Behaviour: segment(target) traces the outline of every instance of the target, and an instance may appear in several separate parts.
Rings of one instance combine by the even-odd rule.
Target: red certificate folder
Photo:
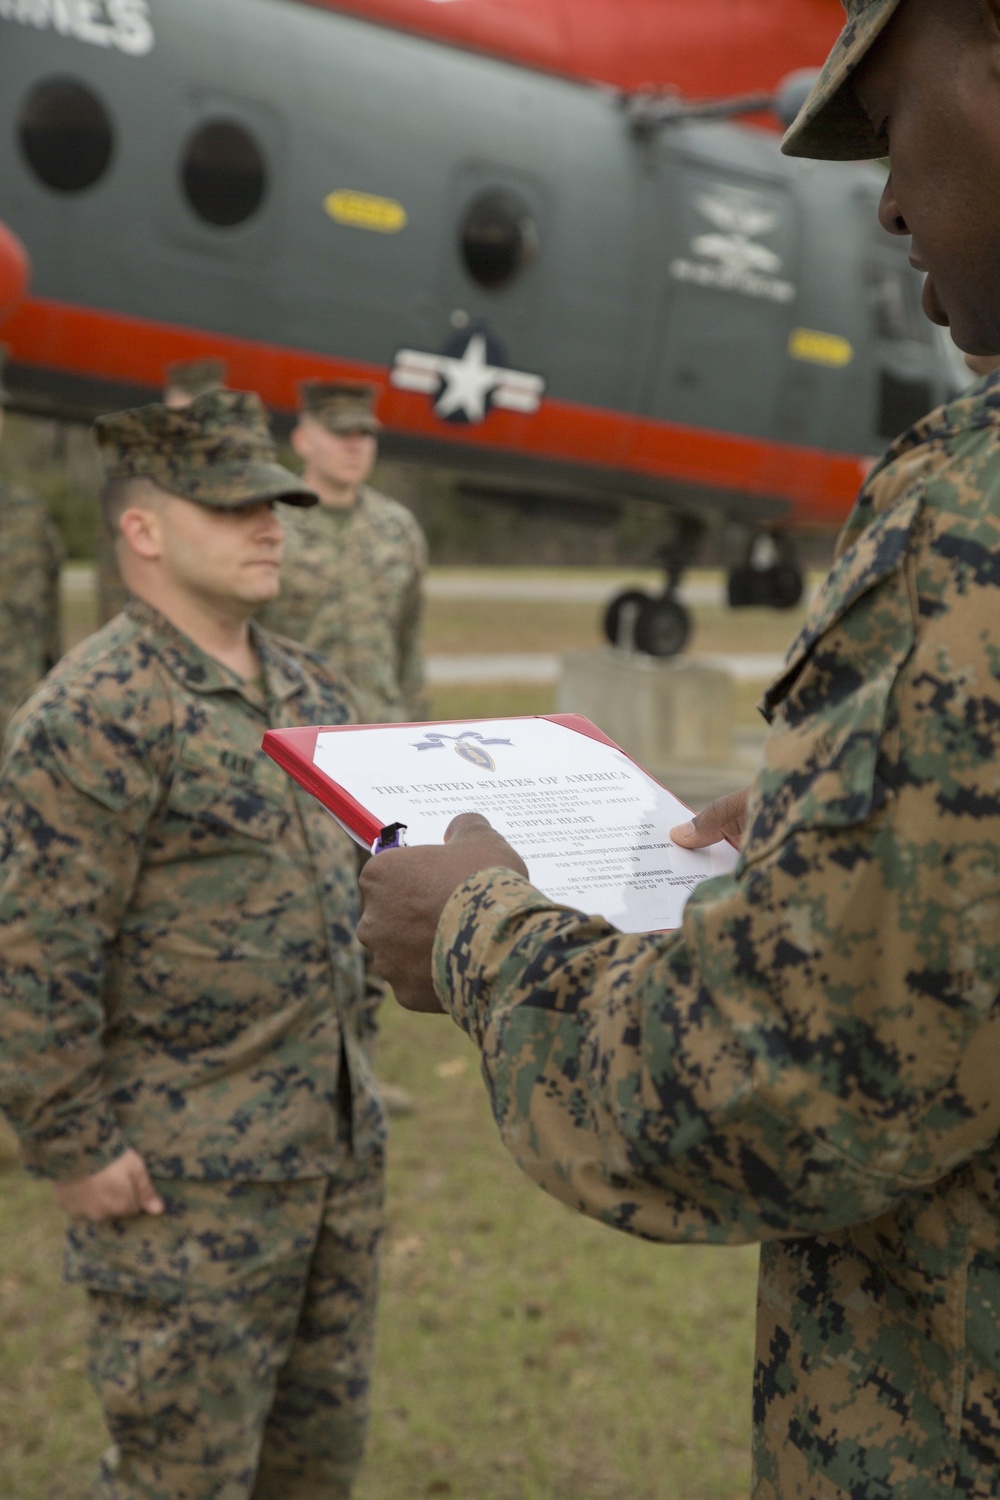
[[[382,824],[340,785],[314,764],[318,735],[330,732],[349,733],[381,727],[370,725],[315,726],[267,731],[261,748],[307,791],[317,798],[365,847],[371,848],[382,830]],[[621,748],[586,717],[575,714],[528,716],[546,719],[616,749]],[[495,718],[462,721],[469,724],[495,722]],[[434,728],[436,722],[413,724],[413,728]]]

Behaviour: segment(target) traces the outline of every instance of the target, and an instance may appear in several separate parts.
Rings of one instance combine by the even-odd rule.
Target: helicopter
[[[354,378],[378,383],[386,455],[451,470],[461,495],[530,512],[612,520],[630,499],[663,505],[662,592],[619,595],[605,615],[607,637],[660,657],[681,651],[691,626],[677,590],[710,527],[739,526],[745,553],[729,575],[729,602],[790,607],[803,593],[793,531],[842,521],[875,452],[956,388],[955,364],[920,310],[921,278],[875,217],[884,174],[870,164],[804,162],[781,157],[776,136],[743,118],[793,112],[807,80],[718,102],[580,77],[580,59],[552,68],[385,21],[408,0],[61,0],[0,0],[0,295],[2,339],[13,352],[7,381],[18,409],[74,420],[157,397],[166,363],[209,354],[226,360],[233,386],[256,389],[284,423],[291,420],[303,378]],[[18,284],[17,243],[31,260],[31,290]],[[705,0],[705,14],[720,16],[733,0]],[[829,0],[808,1],[830,23]]]

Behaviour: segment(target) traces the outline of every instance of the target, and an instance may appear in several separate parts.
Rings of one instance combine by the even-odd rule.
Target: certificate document
[[[727,843],[702,852],[689,852],[670,842],[669,828],[691,817],[688,809],[583,719],[584,732],[549,718],[529,718],[324,730],[316,732],[313,765],[327,780],[346,791],[380,825],[405,824],[408,845],[440,844],[451,819],[464,812],[481,812],[524,858],[532,883],[553,901],[604,917],[626,933],[677,928],[689,893],[705,879],[732,871],[738,855]],[[340,811],[341,820],[360,842],[369,842]]]

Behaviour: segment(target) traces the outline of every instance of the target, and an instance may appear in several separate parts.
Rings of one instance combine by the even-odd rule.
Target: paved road
[[[462,601],[530,602],[604,605],[625,587],[640,587],[656,593],[658,585],[655,579],[628,579],[554,577],[548,578],[506,577],[500,572],[451,571],[439,573],[432,571],[426,581],[426,591],[429,598]],[[719,577],[697,577],[684,583],[679,592],[680,600],[691,606],[723,606],[726,602],[725,581]],[[94,569],[86,564],[73,563],[63,570],[63,587],[72,594],[86,593],[94,587]]]
[[[559,655],[537,653],[453,656],[433,655],[426,660],[428,680],[434,685],[485,683],[552,683],[558,680],[560,669]],[[724,654],[692,653],[688,659],[707,666],[717,666],[729,672],[737,681],[766,682],[776,676],[783,662],[781,654]]]
[[[425,590],[429,598],[465,601],[487,601],[605,605],[626,586],[640,586],[655,593],[657,586],[655,581],[633,584],[612,579],[534,578],[491,576],[471,573],[429,574]],[[680,590],[680,598],[689,605],[721,605],[725,603],[725,585],[721,580],[689,580]]]
[[[426,579],[426,591],[429,598],[465,601],[531,602],[604,605],[626,586],[637,586],[656,592],[657,584],[653,577],[645,580],[557,577],[548,578],[506,577],[498,569],[483,573],[465,571],[431,572]],[[722,578],[690,580],[681,590],[681,596],[688,604],[721,605],[726,601]],[[69,593],[84,594],[94,586],[94,569],[86,564],[73,563],[63,570],[63,586]]]
[[[494,601],[605,605],[625,587],[639,587],[654,594],[661,586],[656,577],[593,578],[504,576],[498,572],[455,571],[431,572],[427,577],[426,590],[429,598],[470,601],[487,600]],[[694,576],[682,584],[677,597],[690,606],[724,606],[727,602],[725,579],[721,573],[716,576]],[[818,584],[814,577],[808,587],[811,595]]]

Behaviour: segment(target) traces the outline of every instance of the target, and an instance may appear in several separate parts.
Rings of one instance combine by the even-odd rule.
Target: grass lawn
[[[417,1095],[419,1113],[392,1124],[389,1221],[370,1457],[357,1500],[421,1500],[428,1495],[459,1500],[733,1500],[747,1489],[755,1251],[648,1246],[573,1215],[522,1178],[498,1142],[474,1054],[463,1035],[445,1018],[412,1017],[393,1007],[386,1011],[379,1070]],[[12,1168],[0,1177],[0,1298],[4,1351],[0,1372],[0,1494],[15,1500],[82,1500],[104,1433],[84,1375],[82,1297],[59,1282],[61,1223],[47,1188]]]
[[[427,601],[425,643],[428,654],[559,653],[570,650],[598,648],[604,645],[598,605],[554,602],[475,600],[438,598]],[[732,611],[716,605],[692,605],[693,628],[688,650],[695,652],[728,653],[783,653],[797,633],[805,616],[804,608],[781,612],[763,609]]]
[[[554,602],[432,599],[426,605],[425,648],[429,654],[553,653],[602,646],[599,605]]]
[[[688,1500],[735,1500],[747,1490],[756,1251],[648,1246],[570,1214],[521,1177],[498,1142],[474,1055],[464,1037],[444,1018],[411,1017],[390,1006],[385,1015],[379,1072],[417,1095],[419,1114],[392,1124],[389,1223],[370,1459],[356,1500]],[[0,1495],[15,1500],[83,1500],[105,1434],[84,1373],[83,1295],[60,1284],[61,1222],[47,1186],[27,1178],[8,1151],[0,1182]],[[434,602],[429,618],[428,651],[552,650],[594,644],[596,611],[591,606]],[[555,705],[551,686],[493,685],[436,688],[433,712],[443,718],[547,712]],[[698,650],[780,651],[797,627],[795,616],[732,617],[708,608],[698,610]],[[71,644],[92,628],[92,607],[86,593],[67,591],[66,633]],[[752,722],[756,688],[740,685],[740,721]]]

